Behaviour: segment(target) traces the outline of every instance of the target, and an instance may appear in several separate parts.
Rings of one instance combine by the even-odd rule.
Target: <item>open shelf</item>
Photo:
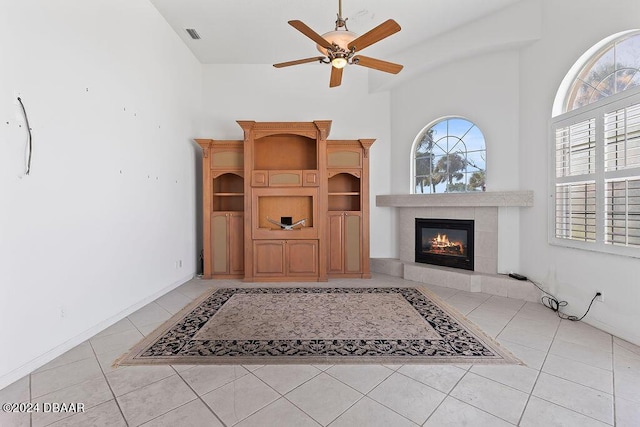
[[[267,218],[280,222],[282,217],[290,217],[293,223],[305,218],[305,225],[298,228],[304,228],[313,227],[314,220],[313,215],[313,196],[270,196],[262,196],[258,198],[258,227],[263,229],[278,230],[282,230],[279,226],[270,222]]]
[[[243,194],[244,190],[244,179],[240,176],[236,174],[232,173],[224,173],[213,179],[213,193],[217,195],[218,194],[234,193],[239,194]]]
[[[328,179],[328,194],[341,193],[355,193],[359,194],[360,190],[360,179],[352,174],[346,173],[339,173],[334,175]]]
[[[315,139],[311,139],[300,135],[278,134],[255,139],[254,152],[254,170],[314,170],[318,168],[317,153],[317,144]]]
[[[225,173],[213,179],[213,187],[212,210],[217,212],[224,211],[234,211],[236,212],[244,210],[244,179],[240,176],[233,173]]]
[[[213,200],[213,211],[218,212],[224,211],[235,212],[240,212],[244,210],[244,197],[240,194],[241,195],[225,196],[216,196]]]
[[[360,211],[360,198],[359,194],[355,195],[329,195],[328,200],[328,211]]]
[[[328,211],[360,211],[360,179],[349,173],[338,173],[328,179]]]

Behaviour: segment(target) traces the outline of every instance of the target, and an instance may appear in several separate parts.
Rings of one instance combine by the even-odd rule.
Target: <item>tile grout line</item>
[[[60,368],[75,363],[92,358],[94,355],[89,356],[80,358],[76,360],[72,360],[59,365],[43,369],[46,364],[38,368],[30,373],[29,375],[38,374],[50,371],[54,369]],[[59,356],[60,357],[68,353],[86,342],[88,344],[90,339],[95,338],[92,337],[72,348]],[[54,358],[54,359],[47,363],[47,364],[51,363],[58,358]]]
[[[276,390],[259,377],[253,373],[256,372],[254,371],[249,372],[254,375],[257,379],[264,383],[275,391],[283,398],[310,418],[319,425],[323,425],[309,414],[285,396],[288,394],[299,388],[303,385],[309,382],[326,371],[316,368],[319,372],[315,375],[283,394]],[[257,371],[263,368],[258,368]],[[312,365],[306,365],[309,366],[314,366]]]
[[[399,368],[396,370],[392,370],[392,373],[368,392],[364,396],[368,398],[386,408],[396,414],[408,420],[412,423],[417,425],[419,424],[410,419],[406,416],[398,412],[394,409],[390,407],[371,396],[368,395],[379,387],[385,381],[394,374],[398,374],[406,377],[418,382],[431,388],[434,388],[427,385],[405,375],[399,372]],[[401,367],[404,366],[406,365],[401,365]],[[438,391],[440,390],[435,390]]]
[[[613,397],[616,395],[613,393],[606,392],[588,385],[582,384],[578,382],[564,378],[560,376],[544,371],[545,372],[543,372],[541,368],[540,373],[545,373],[546,375],[554,377],[573,384],[583,387],[596,392],[605,394]],[[566,359],[570,361],[572,360],[570,359]],[[556,355],[551,354],[554,356]],[[613,376],[613,371],[612,374]]]
[[[444,398],[442,400],[427,417],[423,423],[422,422],[421,426],[424,426],[429,420],[437,411],[442,405],[447,398],[450,397],[450,394],[461,381],[467,374],[470,370],[470,367],[469,370],[465,371],[464,372],[462,376],[456,382],[446,394]]]
[[[612,367],[612,376],[613,406],[612,410],[613,420],[613,425],[616,426],[616,414],[617,408],[615,391],[616,389],[616,378],[615,365],[616,365],[615,361],[616,357],[615,350],[615,345],[613,335],[610,335],[611,339],[611,348],[612,358],[611,360],[612,364],[611,369]]]
[[[107,377],[101,364],[99,363],[97,354],[93,346],[89,340],[89,344],[92,351],[95,359],[102,373],[104,379],[113,397],[115,403],[124,421],[126,426],[129,427],[129,423],[123,412],[119,402]]]
[[[501,417],[486,410],[478,407],[470,403],[464,402],[459,399],[451,394],[461,381],[469,374],[478,375],[478,374],[471,372],[471,368],[476,365],[471,365],[468,370],[464,371],[464,373],[461,377],[446,394],[445,398],[440,402],[437,406],[427,418],[422,425],[426,424],[427,422],[445,401],[448,398],[454,399],[470,406],[493,417],[497,418],[506,422],[512,425],[514,424],[510,422]],[[492,379],[486,378],[487,379],[493,381]]]
[[[537,396],[532,396],[535,397],[541,400],[546,402],[564,409],[571,412],[598,422],[601,423],[611,426],[615,426],[615,420],[613,425],[609,423],[593,417],[593,416],[588,415],[577,411],[566,407],[550,400]]]
[[[33,396],[32,389],[32,373],[29,373],[29,402],[32,403],[33,403],[33,399],[32,394]],[[33,413],[30,413],[29,416],[29,426],[32,427],[33,427]]]
[[[182,377],[181,373],[177,371],[173,365],[169,365],[174,371],[177,375],[189,388],[196,396],[197,400],[200,400],[204,406],[208,409],[221,424],[223,427],[227,427],[227,425],[215,412],[202,398],[202,396],[194,390],[188,382]],[[184,404],[183,406],[191,402],[191,401]],[[178,408],[172,409],[174,410]],[[222,387],[225,385],[221,386]]]
[[[404,415],[391,408],[379,401],[368,395],[372,392],[393,375],[397,373],[402,375],[399,370],[403,365],[396,369],[391,369],[381,364],[375,364],[378,366],[383,366],[391,371],[391,372],[381,381],[372,388],[372,389],[365,393],[360,392],[348,384],[337,378],[325,371],[328,375],[345,385],[362,394],[363,396],[360,398],[344,411],[328,424],[330,424],[334,422],[341,416],[358,403],[366,397],[376,403],[377,403],[412,423],[417,424],[408,418]]]
[[[554,343],[561,341],[564,341],[559,338],[559,333],[561,330],[562,325],[562,321],[556,325],[555,332],[550,344],[547,348],[541,365],[539,369],[537,369],[536,377],[530,392],[528,393],[528,397],[525,403],[524,407],[520,416],[519,423],[521,423],[524,416],[526,410],[530,402],[531,397],[534,396],[533,392],[543,372],[544,365],[548,360],[548,355],[556,356],[564,359],[571,360],[582,363],[590,367],[601,369],[600,367],[591,365],[591,364],[569,358],[565,356],[558,355],[550,351]],[[433,388],[428,384],[423,383],[399,371],[400,368],[396,369],[390,369],[391,373],[367,393],[358,392],[364,395],[359,398],[353,404],[334,419],[331,423],[335,423],[338,419],[364,398],[365,396],[380,404],[384,407],[401,416],[406,419],[402,414],[399,414],[392,409],[371,398],[368,394],[374,390],[390,377],[394,372],[398,372],[399,374],[407,377],[427,386]],[[611,367],[613,386],[613,392],[611,395],[613,398],[613,413],[614,425],[615,423],[615,412],[616,407],[615,402],[616,402],[615,391],[615,357],[614,352],[617,344],[614,342],[614,338],[609,334],[609,339],[611,340],[610,345],[612,349],[611,352]],[[455,390],[455,389],[463,378],[465,378],[469,372],[470,372],[474,365],[471,365],[470,368],[465,371],[462,376],[445,397],[431,413],[425,422],[426,423],[433,415],[448,397],[459,401],[461,401],[450,394]],[[128,422],[124,416],[124,415],[113,390],[106,376],[106,374],[101,364],[98,361],[101,371],[102,375],[110,389],[112,395],[119,409],[121,414],[125,420],[128,426]],[[536,398],[542,400],[551,404],[556,405],[569,411],[586,417],[592,419],[596,420],[596,418],[591,417],[575,410],[571,409],[552,401],[536,396]],[[313,377],[299,385],[290,391],[292,391],[311,380],[319,375],[324,372],[332,378],[349,387],[350,386],[334,376],[327,372],[329,368],[327,370],[323,370],[319,369],[320,372]],[[562,380],[600,392],[602,391],[580,383],[570,380],[561,377],[556,375],[545,372],[545,374],[554,377],[558,378]],[[508,327],[517,315],[519,313],[526,307],[526,302],[516,312],[498,334],[502,333],[506,327]],[[29,375],[29,399],[32,400],[33,399],[32,382],[32,372]],[[485,305],[491,298],[489,298],[473,309],[469,314],[471,314]],[[251,414],[243,419],[244,420],[253,415],[257,412],[273,404],[275,402],[271,402],[257,411]],[[523,390],[516,389],[506,384],[502,384],[501,382],[494,380],[490,378],[484,377],[490,380],[514,389],[519,391]],[[172,366],[173,369],[186,384],[186,381],[178,371]],[[89,344],[95,358],[97,359],[97,355],[93,347],[90,342]],[[474,408],[491,415],[497,417],[497,416],[486,411],[480,408],[476,408],[474,405]],[[276,389],[276,393],[287,400],[296,407],[296,405],[291,402],[282,394],[280,394]],[[144,336],[135,324],[129,320],[133,327]],[[192,389],[187,382],[187,384],[200,400],[202,401],[201,396]],[[518,344],[526,348],[530,348],[535,350],[540,351],[539,349],[520,344]],[[29,425],[33,427],[33,422],[32,415],[30,415]],[[211,408],[205,403],[205,406],[218,418]],[[60,366],[65,366],[72,363],[77,362],[76,361],[72,362],[66,363]],[[156,303],[160,307],[171,314],[167,309]],[[483,377],[483,375],[472,372],[473,374],[478,376]],[[188,402],[178,407],[184,406],[190,402]],[[342,284],[338,284],[335,286],[342,286]],[[305,412],[298,408],[307,415],[309,415]],[[253,373],[253,371],[249,371],[248,373]],[[154,383],[163,380],[154,381]],[[191,299],[191,298],[185,295],[187,298]],[[260,378],[258,377],[259,380],[263,382]],[[509,339],[505,341],[510,342]],[[621,349],[625,347],[620,346]],[[258,376],[254,374],[255,378]],[[160,416],[153,418],[155,419]],[[42,372],[49,371],[46,370]],[[172,411],[176,409],[175,407]],[[603,392],[607,394],[609,393]],[[147,422],[152,420],[148,420]]]
[[[546,351],[544,359],[541,364],[530,392],[529,391],[528,396],[522,411],[519,418],[517,425],[520,425],[528,406],[541,374],[547,359],[550,353],[551,348],[555,340],[559,329],[562,322],[562,319],[558,324],[555,331],[553,338],[549,346]]]
[[[470,373],[474,365],[472,364],[463,374],[460,378],[446,394],[445,398],[440,402],[427,418],[422,425],[428,422],[428,421],[437,411],[447,398],[450,397],[459,401],[455,396],[451,395],[451,393],[466,376]],[[513,320],[517,314],[526,304],[526,302],[521,305],[521,306],[511,317],[510,319],[496,336],[495,340],[497,341],[497,337],[509,324]],[[504,420],[505,422],[509,422],[500,417],[474,405],[468,404],[471,406],[494,417]],[[474,309],[469,313],[470,315],[474,311],[480,307],[487,301],[492,298],[490,297]],[[492,381],[496,381],[490,378],[482,377]],[[508,386],[497,381],[496,382],[503,385]],[[468,318],[468,315],[464,316]],[[479,375],[474,373],[472,374]],[[405,374],[399,373],[403,375]],[[415,380],[419,382],[421,381]],[[524,414],[524,408],[523,411]]]
[[[125,317],[133,326],[143,337],[143,340],[148,335],[153,332],[153,330],[146,334],[141,331],[140,328],[151,325],[155,323],[160,323],[159,326],[163,325],[172,318],[175,316],[166,309],[159,304],[154,300],[145,306],[141,308],[141,309],[147,307],[152,304],[156,305],[169,314],[169,318],[162,320],[159,322],[154,322],[138,326],[134,321],[129,318],[131,315]]]
[[[278,397],[276,399],[261,407],[252,412],[243,418],[234,423],[234,425],[239,423],[250,417],[261,410],[267,407],[271,404],[278,400]],[[251,375],[259,381],[263,382],[268,388],[272,390],[278,395],[280,395],[280,393],[272,387],[267,384],[247,369],[240,365],[241,368],[247,370],[248,374],[241,377],[241,378],[245,378],[247,375]],[[229,384],[233,384],[234,392],[234,397],[236,394],[236,382],[240,379],[237,379]],[[235,405],[236,401],[235,397],[233,401],[234,407],[234,415],[237,415]]]

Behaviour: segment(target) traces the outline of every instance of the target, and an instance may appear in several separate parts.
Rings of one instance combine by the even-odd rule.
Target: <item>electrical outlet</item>
[[[597,290],[597,294],[600,294],[598,295],[597,295],[595,300],[600,302],[604,302],[604,298],[602,292],[598,291]]]

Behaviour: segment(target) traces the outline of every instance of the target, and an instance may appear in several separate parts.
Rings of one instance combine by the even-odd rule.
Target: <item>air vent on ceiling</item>
[[[202,38],[200,36],[195,29],[186,29],[187,33],[190,35],[192,39],[197,40]]]

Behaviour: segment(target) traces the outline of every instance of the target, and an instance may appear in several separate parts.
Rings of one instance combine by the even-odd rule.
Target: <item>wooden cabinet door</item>
[[[286,242],[287,268],[287,276],[318,276],[318,240],[289,240]]]
[[[328,253],[327,261],[329,274],[356,274],[362,272],[362,218],[360,212],[336,212],[329,214],[328,219],[329,238],[327,247]]]
[[[330,213],[328,217],[328,224],[329,238],[327,248],[328,252],[327,267],[329,274],[336,274],[343,273],[344,269],[344,242],[343,233],[344,213],[340,212]]]
[[[212,274],[229,274],[228,263],[228,250],[227,246],[228,238],[228,220],[227,213],[220,212],[212,213],[211,220],[211,260],[212,266],[211,270]]]
[[[254,242],[254,277],[318,277],[318,240],[260,240]]]
[[[244,215],[241,213],[230,213],[228,217],[228,226],[229,264],[229,274],[236,275],[243,274],[244,270]]]
[[[254,260],[253,264],[255,277],[271,277],[284,276],[286,271],[285,264],[285,240],[254,240],[253,247],[253,252]]]
[[[348,212],[350,213],[345,213],[344,220],[344,273],[358,273],[362,272],[362,249],[361,214]]]
[[[243,241],[244,228],[243,213],[235,212],[214,212],[211,217],[211,270],[213,275],[241,275],[244,271],[244,239]]]

